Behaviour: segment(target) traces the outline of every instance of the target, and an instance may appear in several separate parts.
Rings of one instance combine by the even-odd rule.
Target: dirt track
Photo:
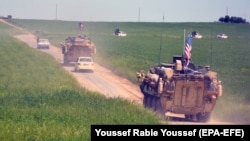
[[[74,76],[81,86],[86,88],[89,90],[97,92],[106,96],[107,97],[119,97],[124,98],[134,103],[138,104],[142,106],[143,95],[141,93],[138,86],[132,83],[126,79],[118,76],[114,74],[109,70],[97,64],[95,64],[96,69],[95,73],[77,73],[73,71],[73,67],[71,66],[64,66],[62,65],[66,71],[67,71]],[[26,43],[31,47],[37,50],[36,45],[36,39],[34,35],[32,34],[26,34],[24,35],[20,35],[14,36],[18,39]],[[49,50],[43,49],[39,50],[49,54],[55,58],[59,63],[62,63],[62,56],[60,48],[59,48],[55,46],[51,46]],[[206,123],[207,124],[233,124],[231,123],[226,123],[218,121],[212,118],[210,122]],[[171,124],[198,124],[200,123],[180,122],[174,122]],[[10,25],[20,30],[24,30],[22,29],[14,26],[14,25]]]
[[[93,73],[81,72],[74,72],[72,66],[63,66],[65,70],[66,70],[71,74],[74,76],[81,86],[86,88],[92,91],[98,92],[108,97],[118,97],[125,98],[133,102],[135,102],[141,104],[141,103],[143,96],[139,91],[139,87],[133,84],[127,80],[123,78],[119,77],[115,75],[110,71],[99,65],[95,63],[95,72]],[[52,45],[49,50],[45,49],[40,49],[40,50],[49,54],[55,58],[58,62],[62,64],[62,57],[61,51],[59,48]],[[26,42],[31,47],[35,49],[36,49],[36,40],[35,36],[31,34],[26,34],[28,35],[20,35],[14,36],[17,38],[22,41]]]
[[[142,104],[143,95],[139,92],[139,87],[133,84],[129,81],[126,79],[115,75],[109,70],[95,63],[95,73],[77,73],[73,71],[73,67],[71,66],[63,66],[65,70],[66,70],[76,78],[80,85],[92,91],[98,92],[108,97],[119,97],[124,98],[135,103]],[[14,36],[18,39],[26,43],[31,47],[37,50],[36,45],[36,37],[32,34],[27,31],[27,34],[23,35],[20,35]],[[48,50],[43,50],[41,49],[39,50],[47,53],[54,57],[58,62],[62,64],[62,60],[63,56],[62,57],[61,49],[58,47],[51,45],[50,49]],[[1,19],[0,18],[0,22],[2,22],[11,26],[19,30],[21,30],[25,31],[25,29],[20,28],[5,21]]]

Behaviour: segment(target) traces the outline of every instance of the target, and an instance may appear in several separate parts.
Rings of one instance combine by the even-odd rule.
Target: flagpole
[[[184,30],[184,38],[183,42],[184,40],[183,45],[183,54],[182,54],[184,57],[185,47],[185,28]]]
[[[212,55],[213,50],[212,37],[211,39],[212,35],[210,30],[210,67],[212,67],[213,61],[213,53]]]

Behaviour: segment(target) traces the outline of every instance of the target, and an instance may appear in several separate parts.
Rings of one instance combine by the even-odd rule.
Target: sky
[[[6,17],[11,14],[12,18],[23,19],[36,19],[53,20],[78,21],[85,21],[130,22],[212,22],[217,21],[221,17],[225,17],[225,15],[240,17],[250,22],[250,0],[0,0],[0,16]]]

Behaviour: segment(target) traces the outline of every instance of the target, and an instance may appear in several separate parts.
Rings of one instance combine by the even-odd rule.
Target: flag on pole
[[[84,27],[83,23],[79,23],[79,28],[81,31],[85,28]]]
[[[185,54],[185,58],[187,62],[186,61],[186,65],[187,67],[191,59],[192,44],[192,36],[193,35],[189,34],[186,40],[184,54],[185,52],[184,56]]]

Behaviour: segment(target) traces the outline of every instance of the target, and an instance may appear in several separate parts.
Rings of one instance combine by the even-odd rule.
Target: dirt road
[[[95,63],[96,68],[94,73],[78,72],[74,72],[73,66],[64,66],[62,65],[64,69],[74,76],[81,86],[86,88],[91,91],[99,92],[99,93],[111,98],[118,97],[124,98],[134,103],[139,104],[142,106],[143,96],[140,91],[139,86],[136,85],[124,78],[122,78],[114,74],[109,70]],[[51,46],[49,50],[45,49],[39,49],[39,50],[49,54],[55,58],[58,62],[62,64],[63,56],[60,49],[59,48],[55,46]],[[25,34],[27,35],[22,35],[14,36],[18,39],[22,41],[27,43],[31,48],[37,49],[36,46],[36,39],[34,35],[30,34]],[[203,124],[205,123],[186,122],[180,121],[176,121],[178,122],[172,122],[169,124],[179,124],[183,125],[188,124]],[[232,123],[221,122],[214,119],[211,119],[207,124],[230,124]]]
[[[124,78],[122,78],[114,74],[109,70],[103,67],[96,63],[95,64],[95,68],[96,68],[94,73],[76,72],[75,73],[72,66],[62,66],[65,70],[69,72],[78,81],[81,86],[86,88],[91,91],[99,92],[99,93],[111,98],[117,97],[124,98],[132,102],[141,106],[142,106],[143,96],[140,91],[139,86],[136,85]],[[49,54],[55,58],[58,62],[62,64],[63,56],[60,48],[55,46],[51,45],[50,49],[39,49],[39,50]],[[26,32],[29,34],[14,36],[18,39],[26,43],[32,48],[37,49],[36,46],[36,39],[34,35],[30,33]],[[232,123],[227,123],[219,121],[215,120],[217,119],[212,118],[207,124],[234,124]],[[194,123],[178,121],[179,122],[173,122],[169,124],[202,124],[200,123]],[[20,28],[13,25],[10,26],[12,26],[20,30],[25,30]],[[5,22],[7,24],[11,25],[10,24]]]
[[[140,92],[139,87],[135,85],[126,79],[118,76],[114,74],[109,70],[95,63],[95,73],[77,73],[73,71],[73,67],[71,66],[63,66],[65,70],[66,70],[71,74],[72,74],[82,87],[84,87],[88,89],[89,90],[101,93],[108,97],[119,97],[124,98],[132,102],[142,105],[142,102],[143,96]],[[30,33],[24,29],[16,26],[7,22],[4,20],[0,19],[0,22],[4,23],[15,28],[19,30],[25,31],[28,33],[24,35],[20,35],[14,36],[18,39],[26,43],[32,48],[37,49],[36,44],[36,37],[31,33]],[[52,45],[51,46],[49,50],[43,50],[41,49],[39,50],[47,53],[54,57],[58,62],[62,64],[63,56],[60,48]]]
[[[95,72],[93,73],[81,72],[74,72],[73,66],[63,66],[65,70],[66,70],[71,74],[72,74],[82,87],[84,87],[88,89],[89,90],[101,93],[108,97],[119,97],[124,98],[131,101],[131,102],[135,102],[139,104],[142,104],[142,100],[143,96],[140,92],[139,87],[133,84],[129,81],[125,79],[115,75],[110,71],[101,66],[96,63],[95,64]],[[54,57],[58,62],[62,64],[63,56],[60,49],[58,47],[51,45],[50,49],[49,50],[45,49],[39,49],[39,50],[47,53]],[[26,34],[28,35],[22,35],[14,36],[18,39],[22,41],[27,43],[31,48],[37,49],[36,46],[36,40],[35,36],[31,34]]]

